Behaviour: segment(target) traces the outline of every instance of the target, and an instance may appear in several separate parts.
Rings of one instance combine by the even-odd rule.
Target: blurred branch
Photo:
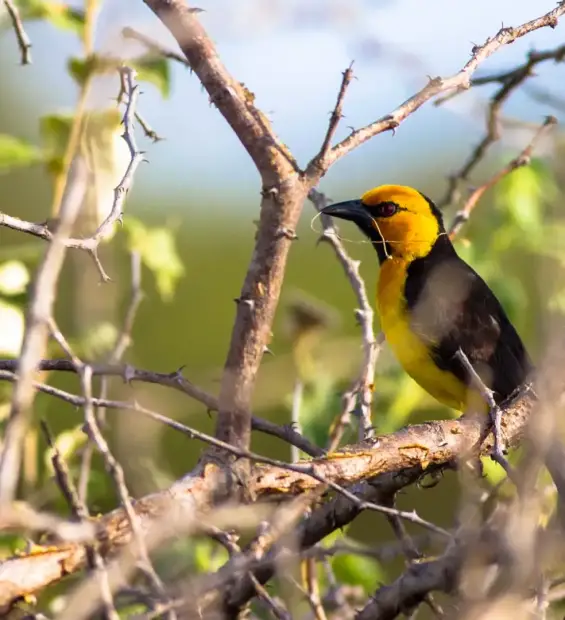
[[[389,585],[380,587],[372,596],[369,602],[356,616],[356,620],[394,620],[399,614],[410,610],[426,599],[432,591],[450,592],[456,585],[459,571],[464,555],[459,545],[453,544],[445,554],[436,560],[413,564],[395,581]]]
[[[458,234],[463,226],[468,220],[473,210],[485,192],[497,184],[503,178],[515,170],[530,164],[533,151],[538,141],[553,127],[557,124],[557,119],[552,116],[548,116],[543,123],[537,130],[528,144],[519,154],[516,158],[512,159],[506,166],[496,173],[474,191],[465,203],[462,209],[457,212],[448,232],[450,239],[454,239]]]
[[[32,531],[39,532],[43,531],[51,533],[60,541],[67,543],[84,543],[94,540],[97,532],[97,524],[90,522],[79,523],[62,519],[57,516],[44,512],[39,512],[25,502],[19,501],[2,505],[0,509],[0,531]]]
[[[547,90],[536,87],[529,84],[525,86],[524,91],[531,99],[539,103],[550,106],[560,113],[565,113],[565,98],[560,97]]]
[[[94,376],[118,376],[127,382],[137,381],[170,387],[179,391],[202,403],[211,411],[218,411],[218,402],[217,398],[194,385],[182,376],[181,371],[166,374],[143,370],[134,368],[128,365],[123,366],[108,364],[89,364]],[[326,452],[313,444],[289,426],[281,426],[258,417],[252,416],[252,429],[276,437],[298,448],[310,456],[323,456]],[[68,360],[42,360],[37,368],[41,371],[67,371],[77,373],[76,367]],[[15,373],[17,366],[17,360],[0,360],[0,380],[16,381],[17,377]],[[34,388],[45,393],[60,397],[65,394],[72,399],[81,399],[71,394],[65,393],[50,386],[34,383]],[[109,406],[108,403],[113,402],[103,398],[92,399],[96,406],[102,407]],[[82,401],[65,399],[77,406],[82,406]],[[121,407],[128,403],[121,403]]]
[[[31,51],[32,44],[24,28],[18,9],[12,0],[2,0],[5,6],[9,16],[16,38],[20,50],[22,66],[32,64]]]
[[[459,171],[449,177],[448,187],[444,196],[438,203],[439,208],[444,208],[458,201],[460,186],[463,182],[468,180],[470,174],[484,157],[490,146],[500,139],[500,125],[501,121],[500,114],[503,105],[509,97],[514,92],[530,78],[534,75],[533,70],[536,65],[547,60],[553,59],[557,62],[563,61],[565,54],[565,44],[552,50],[544,52],[530,52],[525,63],[509,71],[472,79],[471,86],[477,86],[488,84],[499,83],[500,87],[490,99],[487,121],[487,132],[483,139],[479,142]],[[457,95],[461,91],[456,91],[436,101],[437,106]]]
[[[363,510],[374,509],[374,501],[417,481],[422,475],[454,463],[461,454],[467,454],[470,446],[478,446],[483,434],[485,421],[463,417],[457,420],[445,420],[407,427],[389,435],[382,436],[372,443],[347,447],[326,457],[293,465],[257,465],[253,468],[248,487],[249,494],[257,499],[297,495],[329,485],[342,495],[312,513],[302,526],[298,534],[301,549],[309,548],[337,528],[342,527]],[[6,580],[13,586],[0,594],[0,606],[6,605],[15,598],[40,589],[61,578],[63,565],[67,574],[82,569],[85,560],[84,551],[80,545],[51,546],[43,556],[44,565],[37,567],[37,558],[30,556],[11,558],[0,564],[0,582]],[[177,513],[182,514],[183,510],[206,512],[210,507],[211,498],[209,488],[218,482],[216,468],[199,466],[168,489],[137,500],[133,506],[143,530],[174,506]],[[103,542],[101,553],[108,554],[130,540],[129,522],[122,509],[117,509],[99,519],[99,539]],[[517,400],[503,406],[505,425],[505,445],[515,447],[521,439],[534,401],[528,392]],[[256,592],[252,583],[242,578],[224,595],[234,604],[240,605]],[[273,567],[270,563],[254,575],[262,583],[271,578]],[[35,564],[34,578],[22,580],[27,557]],[[347,492],[342,486],[360,482],[371,478],[371,484]],[[491,446],[488,438],[480,447],[480,454],[490,454]],[[274,463],[278,461],[253,454],[251,458]],[[247,452],[225,446],[247,457]]]
[[[119,362],[131,343],[131,335],[138,308],[143,298],[143,293],[141,287],[141,279],[142,267],[140,254],[133,250],[130,255],[131,277],[131,287],[130,300],[122,326],[108,360],[111,365]],[[78,484],[80,497],[86,502],[91,463],[94,447],[93,443],[89,442],[82,454],[79,482]],[[101,399],[108,398],[108,375],[102,375],[99,394]],[[105,411],[103,407],[98,407],[95,415],[99,424],[103,424],[105,419]]]
[[[52,435],[46,422],[42,420],[41,425],[47,443],[51,451],[51,462],[53,466],[58,484],[75,518],[83,523],[88,523],[90,515],[85,504],[80,500],[67,465],[55,445]],[[118,620],[119,616],[114,605],[111,591],[109,587],[108,577],[102,557],[93,545],[86,545],[86,552],[89,567],[97,572],[100,585],[100,594],[104,607],[106,620]]]
[[[320,212],[328,203],[327,197],[313,188],[309,193],[308,197],[320,215],[323,231],[319,241],[324,241],[329,243],[333,249],[353,289],[359,308],[355,310],[355,315],[361,328],[364,353],[364,361],[360,372],[352,386],[343,396],[343,409],[339,419],[332,429],[329,448],[330,452],[337,448],[349,419],[351,413],[354,409],[358,397],[360,408],[360,438],[371,439],[374,435],[374,430],[372,426],[372,411],[373,385],[376,364],[383,338],[375,338],[373,326],[374,313],[368,298],[365,284],[359,273],[360,262],[354,260],[349,256],[337,234],[332,218]]]
[[[37,272],[31,290],[31,296],[26,315],[26,326],[20,355],[16,361],[16,371],[19,378],[13,391],[9,417],[6,425],[0,460],[0,504],[11,501],[15,494],[20,472],[22,448],[27,431],[35,392],[33,388],[34,376],[38,364],[45,353],[48,335],[48,322],[52,317],[56,292],[56,287],[66,252],[65,242],[71,234],[73,225],[81,207],[86,187],[86,171],[84,165],[76,164],[74,171],[74,179],[67,192],[61,208],[59,220]]]
[[[122,28],[122,36],[126,39],[135,40],[144,45],[149,51],[153,52],[156,56],[166,58],[182,64],[190,69],[190,65],[187,59],[182,55],[167,49],[146,35],[137,31],[131,27]],[[193,13],[196,10],[192,9]]]

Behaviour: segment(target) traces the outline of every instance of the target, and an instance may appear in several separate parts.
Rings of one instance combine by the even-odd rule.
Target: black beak
[[[368,209],[363,204],[361,200],[358,199],[332,204],[320,210],[323,214],[342,219],[351,221],[357,224],[360,229],[367,234],[373,230],[373,219]]]
[[[321,212],[330,216],[352,221],[355,221],[362,217],[365,209],[360,200],[351,200],[338,203],[332,204],[323,208]]]

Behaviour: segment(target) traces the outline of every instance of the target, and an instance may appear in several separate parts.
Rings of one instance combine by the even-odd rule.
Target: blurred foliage
[[[21,18],[25,21],[31,21],[38,20],[45,21],[57,28],[68,31],[82,37],[84,32],[85,16],[83,10],[73,7],[66,3],[57,2],[50,0],[16,0],[15,4],[17,5],[20,11]]]

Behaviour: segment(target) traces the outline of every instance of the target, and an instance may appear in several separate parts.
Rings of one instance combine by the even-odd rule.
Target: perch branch
[[[320,477],[342,487],[371,479],[371,483],[354,490],[356,500],[342,496],[313,512],[298,532],[300,547],[304,549],[311,547],[337,528],[349,523],[365,506],[364,501],[377,502],[383,497],[417,481],[424,474],[452,464],[472,446],[477,446],[484,433],[484,421],[464,417],[457,420],[446,420],[408,427],[389,435],[379,437],[373,442],[351,446],[309,463],[298,464],[295,471],[272,465],[257,465],[252,469],[248,491],[258,499],[296,495],[319,488]],[[85,563],[84,549],[79,545],[50,545],[39,560],[33,556],[9,558],[0,565],[0,582],[7,580],[11,587],[0,593],[0,608],[16,598],[43,588],[67,574],[81,569]],[[190,474],[177,481],[169,489],[137,500],[133,507],[141,521],[143,529],[174,505],[177,511],[196,509],[203,513],[211,507],[210,487],[218,483],[217,468],[200,466]],[[535,402],[528,392],[517,400],[503,406],[504,443],[509,447],[517,446],[526,429],[527,419]],[[119,548],[131,539],[130,529],[123,509],[118,509],[99,519],[101,553],[106,554]],[[257,592],[252,583],[243,577],[226,595],[233,604],[240,606]],[[263,584],[271,577],[274,566],[270,564],[254,575]],[[490,454],[491,444],[488,438],[480,448],[481,454]],[[313,465],[319,479],[311,476]]]

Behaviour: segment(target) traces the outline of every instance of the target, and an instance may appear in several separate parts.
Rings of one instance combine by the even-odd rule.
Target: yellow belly
[[[425,390],[442,403],[460,411],[465,410],[468,394],[465,384],[452,374],[438,368],[431,357],[426,344],[415,334],[411,331],[407,315],[405,311],[404,289],[406,274],[405,264],[394,257],[384,262],[381,267],[378,287],[377,302],[381,325],[387,341],[394,354],[407,373]]]

